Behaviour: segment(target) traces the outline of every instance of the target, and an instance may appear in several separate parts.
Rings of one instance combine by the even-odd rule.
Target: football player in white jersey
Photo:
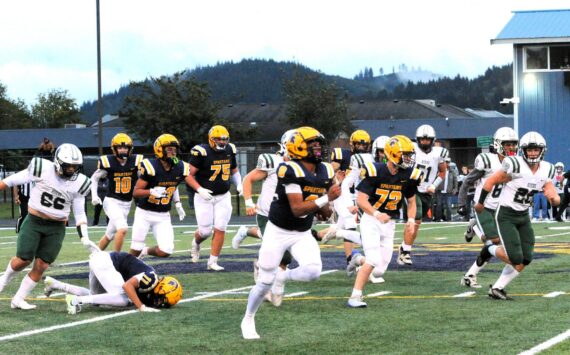
[[[518,142],[518,137],[515,131],[509,127],[502,127],[497,130],[494,135],[493,144],[495,154],[491,153],[481,153],[475,158],[474,168],[465,179],[460,190],[458,198],[458,213],[464,216],[467,210],[466,205],[468,191],[472,186],[476,186],[475,199],[479,198],[483,184],[493,173],[501,169],[502,161],[509,156],[515,156],[517,152]],[[487,251],[486,245],[496,244],[500,243],[494,216],[498,205],[500,195],[503,184],[495,185],[491,194],[485,201],[485,209],[480,213],[476,213],[474,219],[469,223],[468,230],[465,234],[466,239],[469,243],[475,233],[485,244],[476,260],[461,280],[461,284],[467,287],[480,288],[481,286],[477,281],[477,274],[484,268],[491,256]]]
[[[417,209],[415,218],[416,224],[413,233],[405,233],[402,244],[399,249],[399,253],[397,261],[399,265],[412,265],[411,251],[413,243],[417,237],[418,231],[423,218],[427,215],[432,203],[432,199],[436,189],[444,180],[447,167],[444,160],[450,155],[446,148],[434,145],[436,137],[436,133],[432,126],[426,124],[419,127],[416,131],[416,142],[415,146],[416,158],[416,167],[423,171],[423,180],[419,187],[416,196],[416,201]],[[409,218],[414,216],[407,216]]]
[[[358,208],[355,203],[356,198],[355,191],[355,187],[360,181],[360,173],[366,163],[371,163],[375,160],[370,152],[371,146],[371,136],[364,130],[355,130],[350,137],[351,154],[349,168],[345,177],[341,183],[341,196],[332,203],[337,214],[337,223],[331,226],[324,235],[322,242],[326,244],[329,241],[334,238],[340,238],[344,239],[344,250],[348,265],[352,257],[353,243],[362,245],[360,234],[357,230],[357,219]]]
[[[54,162],[37,157],[32,160],[28,168],[0,181],[0,191],[15,186],[33,182],[34,186],[31,191],[27,215],[19,232],[16,254],[8,264],[5,272],[0,278],[0,292],[20,272],[33,262],[32,268],[23,279],[18,290],[11,301],[11,308],[27,310],[34,309],[36,305],[29,304],[24,300],[36,286],[51,263],[55,261],[61,249],[65,235],[65,225],[72,208],[81,241],[88,250],[98,250],[97,246],[89,240],[87,229],[87,219],[84,208],[85,202],[85,196],[89,193],[91,181],[88,177],[80,173],[83,160],[80,150],[74,144],[62,144],[57,149],[54,156]]]
[[[477,213],[481,213],[484,209],[487,195],[492,192],[495,185],[504,184],[500,196],[495,218],[501,245],[491,245],[487,247],[489,253],[497,257],[507,264],[504,268],[500,277],[491,287],[488,294],[492,299],[508,300],[513,299],[508,296],[504,289],[533,259],[535,238],[528,211],[534,194],[542,190],[550,203],[555,206],[559,205],[560,199],[553,184],[554,170],[553,165],[543,160],[547,148],[545,139],[538,133],[532,131],[525,134],[520,140],[520,146],[521,156],[508,157],[503,160],[502,167],[485,181],[475,208]]]
[[[138,178],[138,169],[143,159],[143,155],[137,154],[132,155],[133,147],[133,141],[126,133],[118,133],[111,139],[111,149],[113,154],[100,156],[98,163],[98,168],[91,177],[91,189],[92,203],[94,206],[102,204],[106,215],[108,216],[109,220],[105,233],[99,242],[99,247],[102,251],[107,247],[111,240],[114,240],[114,251],[121,251],[124,239],[128,230],[127,218],[131,207],[133,191]],[[106,196],[103,201],[97,193],[97,188],[99,180],[104,178],[109,178],[109,188]]]

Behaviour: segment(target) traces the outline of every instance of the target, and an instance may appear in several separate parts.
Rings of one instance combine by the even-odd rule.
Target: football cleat
[[[51,277],[47,276],[44,279],[44,295],[48,298],[49,298],[55,289],[52,286],[55,280]]]
[[[490,290],[489,288],[488,296],[493,299],[502,300],[513,300],[513,298],[508,296],[504,289],[494,288],[490,284]]]
[[[461,280],[460,283],[462,286],[474,288],[479,288],[483,287],[477,282],[477,276],[475,275],[464,275]]]
[[[348,277],[350,277],[354,276],[355,273],[358,266],[356,263],[357,256],[361,256],[360,252],[356,254],[352,255],[352,257],[346,268],[346,273]]]
[[[232,239],[232,248],[235,249],[239,249],[241,243],[247,236],[247,227],[245,226],[241,226],[236,233]]]
[[[482,266],[492,258],[492,254],[489,251],[489,249],[490,245],[485,245],[481,250],[477,258],[476,262],[477,266],[481,267]]]
[[[28,303],[23,299],[20,300],[12,299],[11,303],[11,307],[12,309],[31,310],[36,308],[37,307],[36,305],[32,305]]]
[[[200,255],[200,246],[196,241],[194,237],[192,240],[191,256],[191,260],[193,263],[197,263],[199,261]]]
[[[351,297],[348,299],[347,306],[350,308],[366,308],[367,306],[367,304],[363,301],[363,297],[361,296],[357,296],[359,297]]]
[[[144,247],[141,251],[137,258],[142,260],[143,259],[148,255],[148,247]]]
[[[277,294],[279,293],[275,293],[272,291],[270,291],[270,302],[276,307],[280,307],[282,303],[283,299],[283,293]]]
[[[335,225],[331,225],[325,235],[323,236],[322,241],[323,244],[327,244],[328,242],[336,237],[337,226]]]
[[[255,322],[254,318],[245,316],[242,320],[241,325],[241,329],[243,338],[248,340],[259,339],[260,337],[255,328]]]
[[[268,302],[272,302],[272,293],[270,289],[265,295],[264,297],[264,301]]]
[[[475,234],[475,232],[473,228],[475,226],[476,222],[477,221],[473,218],[471,219],[470,219],[468,224],[467,229],[464,234],[465,241],[469,243],[471,242]]]
[[[402,247],[400,246],[398,255],[397,262],[399,265],[411,265],[413,264],[410,251],[404,251]]]
[[[382,277],[376,277],[372,272],[369,277],[369,281],[374,284],[384,283],[385,281],[386,280]]]
[[[68,314],[73,315],[78,314],[76,313],[80,312],[81,308],[77,301],[77,297],[75,295],[67,294],[65,300]]]
[[[216,263],[208,263],[207,266],[207,270],[216,271],[224,271],[225,269],[225,268],[221,266]]]

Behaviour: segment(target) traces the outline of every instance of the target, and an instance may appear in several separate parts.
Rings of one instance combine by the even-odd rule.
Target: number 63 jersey
[[[48,160],[40,158],[33,158],[29,166],[28,171],[31,182],[35,183],[30,193],[29,206],[32,208],[56,219],[63,219],[68,217],[70,213],[70,209],[74,199],[78,198],[82,199],[81,206],[83,209],[84,198],[90,191],[91,181],[88,177],[80,173],[75,180],[69,180],[61,178],[56,172],[54,163]]]
[[[503,160],[502,168],[509,176],[512,180],[506,183],[500,196],[499,205],[509,207],[517,211],[524,211],[528,210],[532,200],[533,195],[538,192],[542,191],[545,184],[553,179],[555,170],[551,163],[544,161],[540,161],[538,170],[533,174],[523,157],[519,156],[507,157]]]

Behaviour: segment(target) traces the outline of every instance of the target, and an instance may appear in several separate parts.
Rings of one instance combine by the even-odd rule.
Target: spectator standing
[[[55,145],[54,144],[48,137],[44,137],[42,143],[39,145],[37,155],[38,156],[45,159],[52,160],[53,160],[52,157],[55,149]]]

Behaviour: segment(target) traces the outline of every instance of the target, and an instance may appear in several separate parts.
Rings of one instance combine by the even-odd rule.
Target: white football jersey
[[[474,199],[474,201],[478,201],[482,188],[486,180],[494,173],[501,168],[502,165],[497,154],[487,153],[480,153],[475,160],[474,166],[476,170],[484,171],[484,174],[475,185],[476,189]],[[498,206],[499,202],[499,198],[504,184],[498,184],[493,187],[493,189],[486,198],[484,206],[487,208],[495,210]]]
[[[508,207],[518,211],[527,211],[530,205],[534,194],[535,193],[543,190],[545,184],[553,179],[554,175],[554,167],[551,163],[544,161],[540,161],[538,170],[533,174],[523,157],[518,156],[514,157],[507,157],[503,160],[502,169],[510,176],[512,180],[506,183],[500,196],[500,205]]]
[[[342,182],[341,186],[342,194],[347,194],[344,196],[350,196],[354,201],[355,197],[355,193],[351,193],[351,188],[356,187],[360,183],[361,179],[360,177],[361,169],[365,168],[365,163],[373,163],[374,161],[373,155],[369,153],[356,153],[351,156],[350,165],[350,169],[347,170],[345,178]]]
[[[261,192],[257,201],[257,214],[264,216],[269,216],[269,209],[274,197],[278,179],[276,174],[276,170],[279,164],[283,162],[283,157],[276,154],[269,154],[259,154],[258,161],[256,168],[266,172],[267,176],[262,185]]]
[[[416,163],[415,167],[419,169],[423,172],[423,180],[418,187],[418,191],[422,193],[426,193],[428,187],[434,183],[438,175],[439,168],[439,164],[443,162],[445,158],[449,156],[449,153],[447,149],[443,147],[433,146],[429,153],[426,153],[414,143],[415,153],[416,153],[415,158]]]
[[[83,174],[78,174],[77,178],[73,181],[60,178],[56,172],[54,163],[48,160],[39,158],[35,158],[29,163],[28,172],[30,181],[34,182],[34,187],[30,192],[29,206],[32,208],[56,219],[68,218],[73,200],[77,198],[84,198],[90,191],[91,180]]]

